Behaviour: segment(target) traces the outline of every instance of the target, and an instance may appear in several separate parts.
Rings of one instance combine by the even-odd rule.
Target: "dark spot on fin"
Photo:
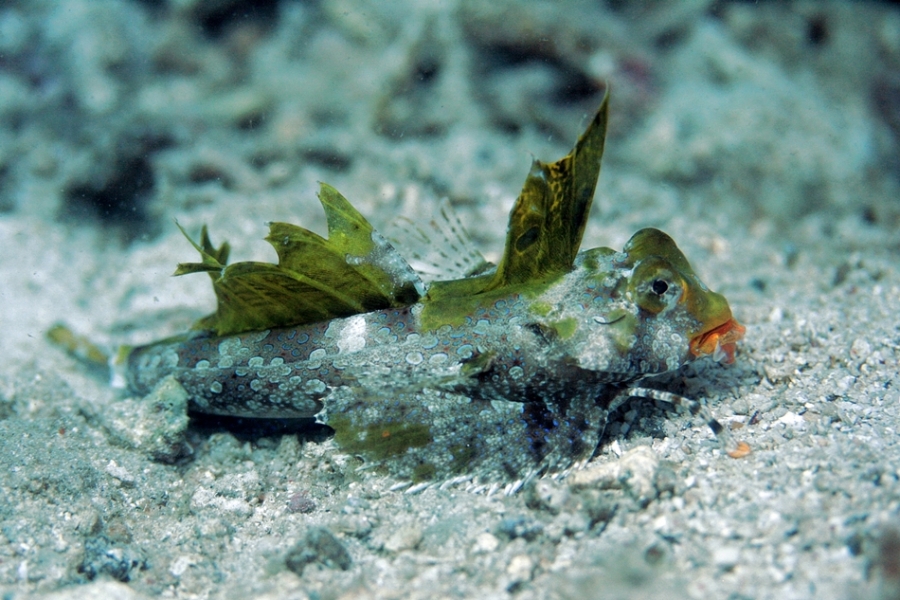
[[[537,241],[540,234],[539,228],[536,225],[520,235],[516,242],[516,250],[520,252],[524,252]]]

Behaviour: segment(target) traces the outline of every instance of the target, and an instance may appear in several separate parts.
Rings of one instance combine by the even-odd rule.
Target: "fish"
[[[521,482],[537,475],[565,473],[588,462],[598,449],[610,413],[635,396],[655,398],[707,416],[706,404],[637,384],[645,378],[677,370],[701,357],[731,363],[746,329],[734,318],[727,300],[702,282],[670,236],[655,228],[637,231],[620,251],[607,248],[580,249],[601,168],[609,116],[609,92],[570,153],[553,163],[534,160],[511,212],[501,259],[492,265],[473,249],[456,217],[433,229],[452,233],[446,254],[458,267],[453,278],[426,280],[336,189],[322,182],[318,195],[327,219],[327,239],[297,225],[271,222],[267,240],[276,250],[279,263],[240,262],[228,265],[229,244],[214,245],[205,226],[197,243],[182,229],[202,260],[178,265],[175,275],[207,272],[217,296],[217,309],[184,334],[125,351],[122,362],[131,393],[145,395],[167,378],[174,378],[187,392],[191,412],[257,418],[312,418],[332,428],[338,448],[371,466],[412,482],[444,481],[455,478]],[[709,416],[714,433],[731,445],[725,429]]]

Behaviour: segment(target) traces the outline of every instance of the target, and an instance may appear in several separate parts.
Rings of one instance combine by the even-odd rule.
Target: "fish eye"
[[[658,314],[676,306],[682,299],[687,288],[687,282],[672,266],[668,261],[661,257],[648,257],[635,266],[629,285],[633,294],[632,298],[641,309],[653,314]]]
[[[669,289],[669,284],[665,280],[661,279],[657,279],[652,282],[651,287],[652,292],[659,296],[664,295]]]

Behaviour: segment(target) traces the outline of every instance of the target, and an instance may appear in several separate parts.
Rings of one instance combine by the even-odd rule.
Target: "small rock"
[[[412,525],[408,525],[400,528],[393,532],[384,545],[385,550],[393,553],[397,553],[406,550],[411,550],[417,547],[422,540],[423,536],[423,532],[418,526]]]
[[[748,415],[750,412],[750,403],[746,397],[740,397],[731,401],[731,407],[735,414],[740,415]]]
[[[871,344],[865,338],[857,338],[852,343],[850,349],[850,355],[852,359],[864,361],[871,354],[872,350]]]
[[[615,514],[618,507],[618,503],[613,492],[590,489],[580,490],[578,495],[580,502],[580,511],[590,520],[590,528],[600,524],[605,524],[611,520]]]
[[[290,498],[288,506],[288,511],[294,513],[307,514],[315,511],[317,506],[314,500],[308,497],[305,492],[295,492]]]
[[[472,549],[473,552],[479,554],[485,554],[493,552],[499,547],[500,542],[498,538],[489,532],[483,532],[477,536]]]
[[[99,576],[107,576],[118,581],[125,582],[130,581],[133,573],[137,570],[146,570],[149,566],[142,552],[125,544],[117,544],[104,535],[99,535],[85,540],[83,560],[77,571],[83,574],[89,580],[93,580]]]
[[[286,557],[286,564],[289,570],[301,576],[305,566],[311,563],[317,562],[329,568],[338,568],[342,570],[348,570],[353,563],[349,553],[340,541],[327,529],[320,527],[316,527],[309,530],[303,539],[294,546],[288,553]]]
[[[182,386],[172,377],[166,377],[146,397],[137,399],[130,398],[112,404],[96,415],[100,422],[116,443],[144,452],[154,460],[168,463],[188,454],[190,449],[186,441],[186,432],[188,424],[187,409],[188,396]]]
[[[365,539],[370,535],[376,524],[366,514],[360,514],[356,515],[346,515],[337,520],[334,525],[337,531],[343,534],[355,537],[359,539]]]
[[[534,567],[534,562],[529,556],[522,554],[513,557],[506,569],[506,573],[510,577],[512,585],[523,583],[531,580]]]
[[[590,516],[582,511],[561,514],[557,522],[561,527],[564,534],[570,536],[589,530],[592,525]]]
[[[207,485],[199,485],[192,495],[190,505],[192,512],[197,513],[207,509],[212,509],[231,513],[241,516],[249,516],[253,511],[253,506],[258,500],[262,487],[258,473],[254,470],[243,473],[227,474]]]
[[[740,558],[740,550],[735,547],[719,547],[714,550],[712,558],[713,563],[720,569],[728,571],[732,570],[739,562]]]
[[[190,506],[191,510],[194,514],[198,514],[204,510],[209,509],[216,511],[221,511],[241,516],[247,517],[251,515],[253,510],[249,503],[241,498],[231,498],[220,496],[212,489],[206,487],[200,486],[195,491],[191,497]]]
[[[801,430],[805,429],[807,424],[805,419],[800,415],[790,411],[788,411],[775,422],[785,425],[788,430],[794,429],[797,430]]]
[[[297,435],[283,435],[277,447],[277,456],[287,463],[292,464],[296,462],[302,451],[302,446]]]
[[[569,483],[573,488],[592,487],[611,489],[624,489],[643,505],[657,497],[656,478],[659,467],[659,459],[648,446],[640,446],[625,453],[618,461],[596,465],[574,473],[569,479]]]
[[[655,486],[659,495],[667,492],[673,495],[677,492],[679,480],[679,477],[670,464],[663,463],[657,471],[655,481]]]
[[[531,508],[545,510],[553,515],[558,515],[568,501],[570,496],[568,488],[559,482],[548,479],[538,479],[534,485],[528,488],[526,498],[526,504]]]
[[[108,464],[106,465],[105,470],[108,474],[119,481],[124,485],[130,487],[135,484],[135,477],[125,468],[117,464],[115,460],[110,460]]]
[[[509,539],[523,538],[527,541],[532,541],[538,537],[543,531],[543,525],[539,522],[527,518],[522,516],[504,518],[497,527],[497,532]]]
[[[169,568],[169,573],[174,577],[179,578],[192,566],[197,564],[196,560],[191,555],[180,555],[172,562]]]

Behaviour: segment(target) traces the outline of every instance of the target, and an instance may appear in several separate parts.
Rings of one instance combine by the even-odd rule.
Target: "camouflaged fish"
[[[665,392],[633,387],[639,379],[674,370],[704,355],[731,362],[744,329],[734,318],[724,297],[706,288],[669,236],[655,228],[638,231],[619,253],[605,247],[579,251],[601,165],[608,119],[608,96],[570,154],[551,165],[535,160],[511,213],[503,256],[496,267],[479,258],[469,261],[465,276],[426,285],[409,264],[334,188],[322,183],[319,198],[327,216],[328,239],[292,224],[272,223],[267,239],[278,252],[278,264],[246,262],[227,265],[228,244],[215,249],[205,228],[196,244],[202,262],[179,265],[176,274],[209,272],[218,300],[218,309],[187,334],[129,351],[126,377],[134,393],[145,394],[166,377],[173,376],[189,394],[191,411],[249,417],[313,417],[333,428],[338,445],[400,476],[421,481],[470,475],[491,480],[518,480],[540,472],[558,472],[589,460],[601,438],[609,412],[633,396],[649,396],[699,409],[699,404]]]

